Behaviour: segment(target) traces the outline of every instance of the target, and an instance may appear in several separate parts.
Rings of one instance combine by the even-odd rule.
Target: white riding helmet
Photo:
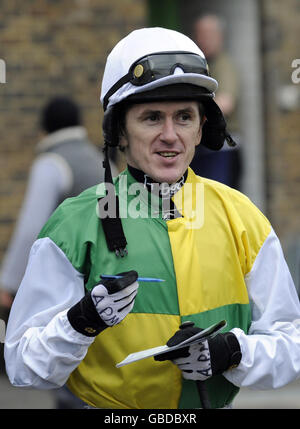
[[[124,100],[131,95],[171,84],[182,83],[192,84],[207,89],[210,93],[214,93],[218,86],[217,81],[209,76],[206,60],[203,53],[195,43],[188,37],[174,30],[156,27],[157,28],[144,28],[133,31],[119,42],[110,53],[107,60],[102,83],[101,100],[105,110],[109,107]],[[172,53],[165,60],[159,54],[167,55]],[[157,75],[151,75],[149,71],[154,71]],[[153,70],[145,70],[145,65]],[[140,65],[139,59],[144,59]]]
[[[118,146],[119,136],[118,106],[125,102],[134,102],[159,101],[189,99],[201,101],[204,106],[206,119],[203,128],[201,143],[210,149],[218,150],[223,146],[225,138],[230,146],[235,144],[226,130],[226,122],[220,109],[213,100],[214,94],[218,86],[217,81],[210,76],[207,63],[203,53],[195,43],[188,37],[176,31],[163,28],[157,27],[153,28],[143,28],[132,32],[124,38],[116,45],[108,56],[103,77],[101,93],[101,100],[105,113],[103,123],[103,130],[105,145],[112,146]]]

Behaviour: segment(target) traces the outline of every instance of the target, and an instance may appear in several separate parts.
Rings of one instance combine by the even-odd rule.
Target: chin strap
[[[225,130],[225,139],[227,142],[227,143],[230,147],[234,147],[238,145],[237,144],[233,139],[229,133],[228,134],[227,130]]]
[[[118,196],[114,193],[113,197],[115,200],[116,213],[116,217],[110,217],[108,213],[104,211],[105,206],[99,204],[99,214],[102,224],[108,248],[110,251],[114,251],[117,257],[122,257],[127,256],[128,252],[126,248],[127,243],[119,214],[119,200]],[[107,183],[113,184],[111,170],[109,161],[108,150],[108,146],[106,143],[103,150],[104,156],[103,166],[105,170],[105,175],[106,197],[108,194]],[[110,187],[114,190],[114,186]]]

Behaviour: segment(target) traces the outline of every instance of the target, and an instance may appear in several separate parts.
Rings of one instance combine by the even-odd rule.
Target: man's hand
[[[109,327],[119,323],[130,312],[133,307],[138,288],[137,278],[137,274],[134,270],[127,273],[120,273],[124,276],[120,279],[106,280],[102,280],[102,283],[94,287],[91,293],[92,300],[100,317]]]
[[[118,274],[123,278],[110,280],[104,279],[89,292],[78,303],[71,307],[67,314],[69,322],[75,330],[87,336],[95,336],[105,329],[121,322],[132,309],[139,285],[137,281],[138,274],[135,270]]]
[[[241,353],[239,344],[236,337],[232,332],[221,334],[217,334],[216,336],[195,344],[174,351],[168,352],[155,356],[154,359],[158,361],[170,360],[179,367],[182,372],[183,378],[187,379],[204,381],[214,375],[221,374],[226,370],[230,368],[238,365],[241,359]],[[186,339],[203,330],[193,326],[193,323],[187,323],[182,325],[178,331],[170,339],[167,343],[169,347],[174,346]]]

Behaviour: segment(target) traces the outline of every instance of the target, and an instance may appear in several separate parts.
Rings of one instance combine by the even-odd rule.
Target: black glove
[[[233,333],[229,332],[228,333],[220,334],[208,339],[174,351],[168,352],[155,356],[154,359],[158,361],[170,360],[181,369],[183,377],[186,379],[203,381],[215,375],[224,373],[224,371],[237,366],[241,359],[241,352],[239,343],[236,337]],[[196,327],[190,322],[185,322],[175,334],[168,340],[167,345],[170,347],[178,344],[188,338],[203,330],[203,329]]]
[[[75,330],[87,336],[95,336],[108,327],[120,323],[133,307],[136,294],[139,286],[137,280],[138,274],[135,270],[118,274],[123,276],[119,279],[104,279],[82,298],[79,302],[69,309],[67,316],[70,323]]]

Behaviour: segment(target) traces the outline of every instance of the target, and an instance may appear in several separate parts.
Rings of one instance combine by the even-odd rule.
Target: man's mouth
[[[159,155],[165,158],[169,158],[174,157],[179,154],[177,152],[167,151],[160,151],[162,152],[157,152]]]

